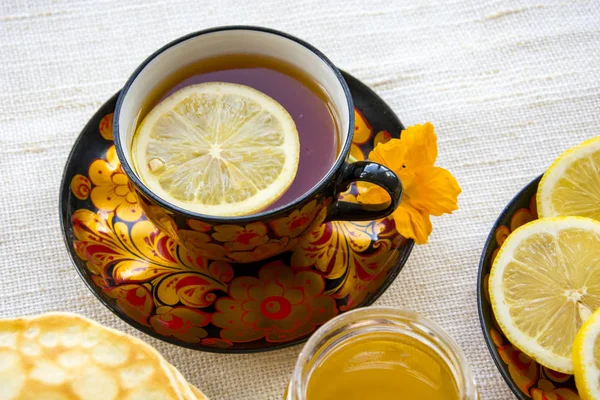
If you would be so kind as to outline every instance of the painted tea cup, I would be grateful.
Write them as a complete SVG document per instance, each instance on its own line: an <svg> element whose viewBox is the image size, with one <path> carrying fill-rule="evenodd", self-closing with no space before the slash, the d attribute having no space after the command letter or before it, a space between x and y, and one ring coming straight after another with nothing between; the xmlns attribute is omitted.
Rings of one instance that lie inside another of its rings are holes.
<svg viewBox="0 0 600 400"><path fill-rule="evenodd" d="M130 77L120 95L116 106L113 129L117 153L124 171L137 195L146 215L156 226L182 245L200 255L211 259L243 263L261 261L293 248L304 234L325 221L334 220L372 220L384 217L394 211L401 199L402 185L396 174L384 166L368 161L349 163L348 156L354 133L354 120L353 103L349 89L340 72L321 52L308 43L284 33L260 27L228 26L196 32L178 39L161 48L144 61ZM240 53L271 57L292 65L304 72L328 94L338 121L341 148L335 161L327 173L310 190L283 206L249 215L236 217L223 217L199 214L169 203L148 188L135 172L130 150L140 111L144 102L161 81L187 65L213 57ZM338 196L354 181L365 181L381 186L390 194L390 200L387 204L365 205L338 200Z"/></svg>

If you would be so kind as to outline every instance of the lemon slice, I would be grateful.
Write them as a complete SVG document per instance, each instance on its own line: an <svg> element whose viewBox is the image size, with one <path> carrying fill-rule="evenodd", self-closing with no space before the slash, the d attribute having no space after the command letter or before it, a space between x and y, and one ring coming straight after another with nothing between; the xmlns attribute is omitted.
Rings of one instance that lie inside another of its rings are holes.
<svg viewBox="0 0 600 400"><path fill-rule="evenodd" d="M588 218L576 217L559 217L533 221L514 231L504 243L495 260L490 273L489 284L490 299L497 322L511 343L541 364L556 371L572 374L574 369L571 354L576 334L581 326L600 305L600 222Z"/></svg>
<svg viewBox="0 0 600 400"><path fill-rule="evenodd" d="M540 217L569 216L583 216L600 220L600 135L568 150L559 156L552 164L544 175L539 185L537 195L537 206Z"/></svg>
<svg viewBox="0 0 600 400"><path fill-rule="evenodd" d="M136 132L132 152L138 175L151 190L166 201L189 211L219 216L244 215L261 210L278 199L294 181L299 161L299 138L293 119L281 105L265 94L247 86L218 82L212 82L188 86L174 93L153 108L145 118Z"/></svg>
<svg viewBox="0 0 600 400"><path fill-rule="evenodd" d="M573 347L573 358L575 378L579 394L582 400L589 400L600 399L600 308L594 312L594 313L581 328L576 337Z"/></svg>

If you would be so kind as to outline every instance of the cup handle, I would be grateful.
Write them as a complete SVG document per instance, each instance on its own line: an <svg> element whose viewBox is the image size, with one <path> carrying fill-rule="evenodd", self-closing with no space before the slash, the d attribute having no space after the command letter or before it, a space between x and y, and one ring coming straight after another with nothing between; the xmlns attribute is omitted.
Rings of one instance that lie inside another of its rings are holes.
<svg viewBox="0 0 600 400"><path fill-rule="evenodd" d="M377 185L387 191L390 196L391 201L387 203L377 204L366 204L354 203L338 200L333 205L330 209L325 221L359 221L380 219L389 215L395 210L400 203L403 191L401 182L397 175L390 169L380 164L369 161L359 161L345 164L336 184L336 193L340 193L346 190L352 182L360 181L369 182Z"/></svg>

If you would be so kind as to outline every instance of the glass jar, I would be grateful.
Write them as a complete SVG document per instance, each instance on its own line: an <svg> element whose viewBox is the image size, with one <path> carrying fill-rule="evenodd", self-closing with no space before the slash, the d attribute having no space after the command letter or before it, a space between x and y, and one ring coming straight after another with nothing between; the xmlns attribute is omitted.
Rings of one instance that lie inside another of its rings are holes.
<svg viewBox="0 0 600 400"><path fill-rule="evenodd" d="M355 310L342 314L328 322L317 330L305 345L299 356L284 400L306 400L307 393L312 373L319 366L322 361L342 345L347 344L365 334L382 334L400 339L409 339L413 343L418 343L420 348L424 348L442 362L454 380L456 391L460 400L474 400L478 398L475 382L469 365L463 352L452 338L436 324L415 313L388 307L370 307Z"/></svg>

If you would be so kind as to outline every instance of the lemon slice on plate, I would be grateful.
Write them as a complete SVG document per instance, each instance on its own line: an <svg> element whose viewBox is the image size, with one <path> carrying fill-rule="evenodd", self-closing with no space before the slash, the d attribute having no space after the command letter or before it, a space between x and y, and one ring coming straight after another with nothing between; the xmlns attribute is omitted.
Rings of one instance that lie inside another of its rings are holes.
<svg viewBox="0 0 600 400"><path fill-rule="evenodd" d="M151 190L166 201L189 211L218 216L245 215L261 210L278 199L288 188L295 178L299 161L299 137L294 121L284 107L265 94L247 86L218 82L212 82L188 86L174 93L155 106L144 119L137 130L132 149L135 167L139 176Z"/></svg>
<svg viewBox="0 0 600 400"><path fill-rule="evenodd" d="M533 221L514 231L503 244L494 262L490 273L489 286L490 299L497 322L511 343L544 366L563 373L573 374L572 349L576 334L581 326L600 305L600 222L588 218L576 217L559 217Z"/></svg>
<svg viewBox="0 0 600 400"><path fill-rule="evenodd" d="M540 217L569 216L579 216L588 217L600 220L600 135L568 150L559 156L552 164L544 175L539 185L537 195L537 206Z"/></svg>
<svg viewBox="0 0 600 400"><path fill-rule="evenodd" d="M589 400L600 399L600 308L587 321L581 328L575 340L573 347L573 358L575 378L579 394L582 400Z"/></svg>

